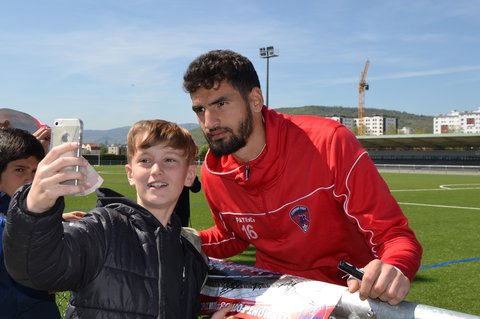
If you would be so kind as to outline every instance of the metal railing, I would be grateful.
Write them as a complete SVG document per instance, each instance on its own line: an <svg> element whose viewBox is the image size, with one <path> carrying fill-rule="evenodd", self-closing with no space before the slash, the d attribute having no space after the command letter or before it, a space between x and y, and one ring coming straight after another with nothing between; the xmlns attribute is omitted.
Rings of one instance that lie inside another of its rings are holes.
<svg viewBox="0 0 480 319"><path fill-rule="evenodd" d="M392 306L387 303L370 299L363 301L359 299L358 293L352 294L346 291L342 296L339 302L328 319L480 319L479 316L458 312L426 305L413 303L404 301L397 305Z"/></svg>

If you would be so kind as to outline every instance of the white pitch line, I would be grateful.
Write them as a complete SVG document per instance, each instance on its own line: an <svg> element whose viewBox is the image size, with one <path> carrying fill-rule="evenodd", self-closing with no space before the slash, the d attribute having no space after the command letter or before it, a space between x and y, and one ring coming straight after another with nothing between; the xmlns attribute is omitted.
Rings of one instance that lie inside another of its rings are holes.
<svg viewBox="0 0 480 319"><path fill-rule="evenodd" d="M432 189L406 189L390 190L392 192L411 192L428 191L445 191L450 190L452 189L439 188L436 188Z"/></svg>
<svg viewBox="0 0 480 319"><path fill-rule="evenodd" d="M457 190L457 189L461 190L470 189L480 189L480 184L446 184L444 185L440 185L439 187L443 189L453 190ZM468 187L457 187L459 186L470 186ZM471 187L472 186L474 187Z"/></svg>
<svg viewBox="0 0 480 319"><path fill-rule="evenodd" d="M117 172L101 171L97 171L97 173L105 175L125 175L126 177L126 172Z"/></svg>
<svg viewBox="0 0 480 319"><path fill-rule="evenodd" d="M480 184L446 184L442 185L439 185L439 188L427 189L405 189L391 190L391 192L409 192L430 191L436 191L457 190L473 190L480 189ZM471 186L469 187L457 187L459 186Z"/></svg>
<svg viewBox="0 0 480 319"><path fill-rule="evenodd" d="M416 203L398 202L398 204L403 205L422 206L430 207L447 208L458 209L475 210L480 211L480 207L468 207L456 206L440 205L426 204Z"/></svg>

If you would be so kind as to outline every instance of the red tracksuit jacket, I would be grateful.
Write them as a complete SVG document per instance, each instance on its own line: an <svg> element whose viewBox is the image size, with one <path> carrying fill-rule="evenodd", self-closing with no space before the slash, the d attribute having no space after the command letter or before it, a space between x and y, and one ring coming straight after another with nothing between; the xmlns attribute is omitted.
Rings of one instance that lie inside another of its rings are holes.
<svg viewBox="0 0 480 319"><path fill-rule="evenodd" d="M266 146L258 157L245 164L240 164L230 155L219 158L208 152L201 172L204 191L215 221L216 226L200 232L204 250L210 257L225 258L241 253L251 244L256 247L256 266L267 269L332 283L345 285L344 274L336 268L339 260L346 260L357 266L362 267L375 258L396 266L411 280L419 268L422 249L400 208L366 152L353 134L338 122L314 116L287 116L264 107L263 113L266 127Z"/></svg>

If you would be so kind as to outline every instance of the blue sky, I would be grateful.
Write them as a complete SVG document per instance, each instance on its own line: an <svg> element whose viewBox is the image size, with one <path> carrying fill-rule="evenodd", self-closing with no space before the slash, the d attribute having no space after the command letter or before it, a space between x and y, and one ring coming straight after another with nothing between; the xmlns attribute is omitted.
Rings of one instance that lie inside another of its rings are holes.
<svg viewBox="0 0 480 319"><path fill-rule="evenodd" d="M358 107L358 84L367 57L370 61L367 79L371 89L365 93L365 107L392 109L416 114L435 115L448 113L452 110L476 110L480 105L480 2L476 0L420 0L414 1L380 0L376 1L336 0L279 1L275 0L170 1L152 0L80 0L76 1L52 0L19 0L0 2L0 106L24 111L47 123L58 117L81 117L87 129L106 129L129 125L140 119L161 118L181 123L196 122L188 95L182 90L182 77L189 63L200 54L213 49L232 49L250 58L256 67L265 93L266 61L259 57L259 47L274 45L280 56L270 60L269 105L274 108L316 105Z"/></svg>

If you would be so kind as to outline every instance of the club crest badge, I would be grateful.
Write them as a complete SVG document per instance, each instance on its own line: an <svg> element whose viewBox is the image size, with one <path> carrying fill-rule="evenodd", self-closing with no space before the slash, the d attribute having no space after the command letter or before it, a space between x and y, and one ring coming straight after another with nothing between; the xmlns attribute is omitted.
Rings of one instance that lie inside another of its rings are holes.
<svg viewBox="0 0 480 319"><path fill-rule="evenodd" d="M293 222L301 228L304 233L308 231L310 224L310 216L308 208L304 206L297 206L290 211L290 216Z"/></svg>

